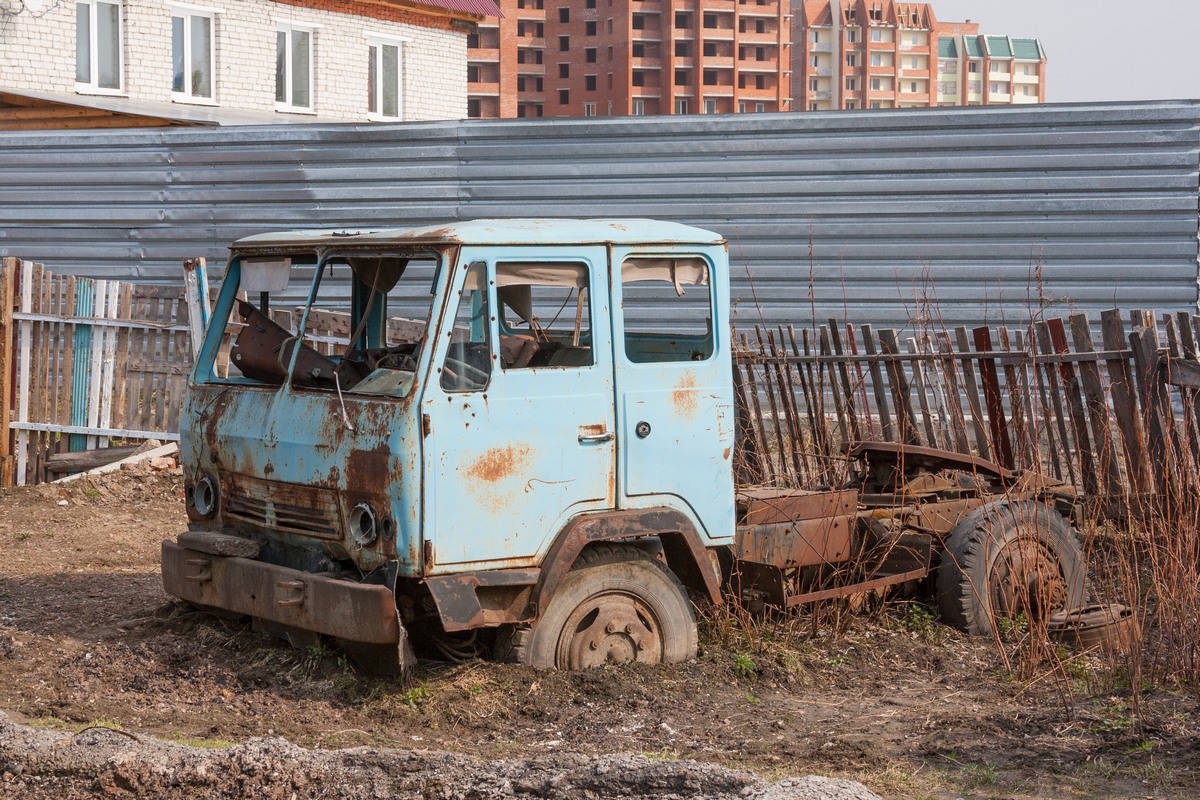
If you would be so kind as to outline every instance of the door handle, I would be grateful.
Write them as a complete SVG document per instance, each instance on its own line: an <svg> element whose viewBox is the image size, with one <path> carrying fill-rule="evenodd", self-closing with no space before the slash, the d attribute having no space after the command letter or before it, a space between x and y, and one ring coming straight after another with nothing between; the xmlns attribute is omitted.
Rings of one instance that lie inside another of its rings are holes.
<svg viewBox="0 0 1200 800"><path fill-rule="evenodd" d="M577 440L581 443L587 443L604 442L612 440L615 435L613 431L606 431L596 434L580 434Z"/></svg>

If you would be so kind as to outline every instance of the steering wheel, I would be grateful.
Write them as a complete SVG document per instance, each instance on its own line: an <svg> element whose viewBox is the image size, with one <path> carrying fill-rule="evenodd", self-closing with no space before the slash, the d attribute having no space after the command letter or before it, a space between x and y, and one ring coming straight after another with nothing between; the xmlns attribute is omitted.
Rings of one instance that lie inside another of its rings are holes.
<svg viewBox="0 0 1200 800"><path fill-rule="evenodd" d="M475 388L481 387L487 384L490 377L488 373L462 360L447 355L444 365L444 372L448 372L455 379L465 378L473 383Z"/></svg>
<svg viewBox="0 0 1200 800"><path fill-rule="evenodd" d="M375 364L375 368L382 368L407 371L416 371L417 367L417 363L414 357L410 353L397 352L395 353L388 353L377 359Z"/></svg>

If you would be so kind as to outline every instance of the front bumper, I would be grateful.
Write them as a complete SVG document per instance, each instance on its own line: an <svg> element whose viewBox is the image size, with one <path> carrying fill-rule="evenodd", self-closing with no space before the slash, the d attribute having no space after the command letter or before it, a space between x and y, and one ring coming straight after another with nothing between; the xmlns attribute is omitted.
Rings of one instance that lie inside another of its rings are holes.
<svg viewBox="0 0 1200 800"><path fill-rule="evenodd" d="M313 574L242 557L215 555L189 549L171 541L162 543L162 574L164 588L168 594L196 604L213 607L355 642L395 645L400 642L402 631L393 594L386 586L363 584Z"/></svg>

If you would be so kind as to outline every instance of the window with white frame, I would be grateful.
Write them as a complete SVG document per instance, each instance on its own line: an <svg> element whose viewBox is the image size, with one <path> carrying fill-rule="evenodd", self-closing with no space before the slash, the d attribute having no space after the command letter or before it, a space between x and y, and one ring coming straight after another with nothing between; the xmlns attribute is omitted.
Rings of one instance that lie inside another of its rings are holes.
<svg viewBox="0 0 1200 800"><path fill-rule="evenodd" d="M677 98L675 101L675 113L679 115L684 115L689 113L689 104L687 98Z"/></svg>
<svg viewBox="0 0 1200 800"><path fill-rule="evenodd" d="M597 104L594 102L586 102L583 104L584 116L587 117L592 117L596 116Z"/></svg>
<svg viewBox="0 0 1200 800"><path fill-rule="evenodd" d="M402 95L403 62L403 45L400 41L369 38L368 93L368 112L371 117L382 119L401 119L403 110Z"/></svg>
<svg viewBox="0 0 1200 800"><path fill-rule="evenodd" d="M717 114L717 103L715 99L704 99L704 114Z"/></svg>
<svg viewBox="0 0 1200 800"><path fill-rule="evenodd" d="M214 51L215 11L191 6L170 4L168 7L172 15L172 97L177 101L210 101L214 99Z"/></svg>
<svg viewBox="0 0 1200 800"><path fill-rule="evenodd" d="M314 110L313 83L313 49L314 28L280 22L277 29L276 74L276 108L285 111L310 111Z"/></svg>
<svg viewBox="0 0 1200 800"><path fill-rule="evenodd" d="M634 116L641 116L645 114L645 107L644 100L640 99L633 99L631 113Z"/></svg>
<svg viewBox="0 0 1200 800"><path fill-rule="evenodd" d="M104 0L79 0L76 5L76 77L77 89L101 92L120 92L123 88L123 10L121 2L108 2Z"/></svg>

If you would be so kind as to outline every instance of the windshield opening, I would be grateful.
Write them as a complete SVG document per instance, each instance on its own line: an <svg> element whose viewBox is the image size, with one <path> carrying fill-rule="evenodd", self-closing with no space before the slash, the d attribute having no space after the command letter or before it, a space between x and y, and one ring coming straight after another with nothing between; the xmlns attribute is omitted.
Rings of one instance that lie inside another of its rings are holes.
<svg viewBox="0 0 1200 800"><path fill-rule="evenodd" d="M411 390L426 337L441 254L428 251L386 251L327 256L318 279L316 254L304 256L241 257L238 291L212 371L217 381L273 385L283 385L293 358L292 386L316 390L398 397L405 396ZM306 300L315 279L317 284L311 305L306 311Z"/></svg>

